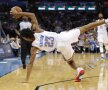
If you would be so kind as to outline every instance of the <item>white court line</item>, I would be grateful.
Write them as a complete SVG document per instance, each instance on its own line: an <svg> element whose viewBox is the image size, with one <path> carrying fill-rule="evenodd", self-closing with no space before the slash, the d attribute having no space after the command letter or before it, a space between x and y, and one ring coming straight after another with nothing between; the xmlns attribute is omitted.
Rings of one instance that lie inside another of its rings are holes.
<svg viewBox="0 0 108 90"><path fill-rule="evenodd" d="M7 59L3 59L5 60L12 61L19 60L19 58L11 58Z"/></svg>
<svg viewBox="0 0 108 90"><path fill-rule="evenodd" d="M106 67L105 71L105 75L103 84L104 86L103 90L108 90L108 71Z"/></svg>
<svg viewBox="0 0 108 90"><path fill-rule="evenodd" d="M4 59L4 61L20 61L20 59L16 58L18 59Z"/></svg>
<svg viewBox="0 0 108 90"><path fill-rule="evenodd" d="M104 65L102 64L100 69L100 73L99 77L98 86L97 90L103 90L104 85L103 84L104 72Z"/></svg>
<svg viewBox="0 0 108 90"><path fill-rule="evenodd" d="M98 85L98 90L108 90L108 71L106 67L105 69L105 65L103 66L101 66L100 75Z"/></svg>
<svg viewBox="0 0 108 90"><path fill-rule="evenodd" d="M0 62L1 64L4 63L9 63L7 62Z"/></svg>

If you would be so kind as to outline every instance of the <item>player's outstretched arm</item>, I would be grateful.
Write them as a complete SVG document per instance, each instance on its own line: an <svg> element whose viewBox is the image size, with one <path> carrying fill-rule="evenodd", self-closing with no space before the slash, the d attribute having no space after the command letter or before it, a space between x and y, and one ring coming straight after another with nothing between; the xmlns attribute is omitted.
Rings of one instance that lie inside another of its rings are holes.
<svg viewBox="0 0 108 90"><path fill-rule="evenodd" d="M30 61L27 67L27 73L25 82L28 82L29 80L32 69L35 58L37 49L36 47L31 47L31 52Z"/></svg>
<svg viewBox="0 0 108 90"><path fill-rule="evenodd" d="M43 28L42 30L39 25L36 17L34 13L26 12L18 12L17 15L22 16L26 16L31 19L32 27L32 28L34 31L35 32L43 32Z"/></svg>
<svg viewBox="0 0 108 90"><path fill-rule="evenodd" d="M10 12L13 16L14 17L17 19L23 16L26 16L31 19L32 26L33 30L37 32L41 32L41 29L39 25L36 17L34 13L26 12L21 12L13 11L11 10Z"/></svg>
<svg viewBox="0 0 108 90"><path fill-rule="evenodd" d="M95 27L99 26L103 24L107 24L106 23L108 24L108 19L105 20L101 20L97 22L98 21L90 23L81 27L80 28L80 33L82 34L89 30L93 28L97 28Z"/></svg>
<svg viewBox="0 0 108 90"><path fill-rule="evenodd" d="M38 22L36 17L34 13L26 12L16 12L18 13L14 13L20 16L26 16L31 19L32 24L37 24L38 26Z"/></svg>

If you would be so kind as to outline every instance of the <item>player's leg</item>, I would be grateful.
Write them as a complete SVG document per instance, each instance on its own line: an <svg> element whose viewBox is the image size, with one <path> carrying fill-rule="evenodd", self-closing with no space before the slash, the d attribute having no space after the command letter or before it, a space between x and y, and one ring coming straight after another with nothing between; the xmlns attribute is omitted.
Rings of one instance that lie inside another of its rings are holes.
<svg viewBox="0 0 108 90"><path fill-rule="evenodd" d="M31 42L27 42L27 46L28 50L27 51L30 59L31 52L30 54L31 46Z"/></svg>
<svg viewBox="0 0 108 90"><path fill-rule="evenodd" d="M29 64L27 66L27 70L26 81L24 82L28 82L30 77L33 66L34 61L36 56L36 52L38 49L37 48L32 46L31 48L31 52L30 50L31 54Z"/></svg>
<svg viewBox="0 0 108 90"><path fill-rule="evenodd" d="M99 47L101 55L101 58L104 58L104 49L103 45L105 45L103 43L99 42Z"/></svg>
<svg viewBox="0 0 108 90"><path fill-rule="evenodd" d="M65 61L69 64L70 68L71 67L75 70L77 70L77 76L75 77L75 81L78 82L80 82L81 81L80 76L81 76L85 73L84 69L76 65L73 59L73 57Z"/></svg>
<svg viewBox="0 0 108 90"><path fill-rule="evenodd" d="M23 69L26 69L26 62L27 50L28 49L26 44L24 40L21 40L21 59L23 67Z"/></svg>
<svg viewBox="0 0 108 90"><path fill-rule="evenodd" d="M26 69L26 58L27 54L26 49L21 48L21 59L23 67L23 69Z"/></svg>
<svg viewBox="0 0 108 90"><path fill-rule="evenodd" d="M73 50L71 45L70 44L68 45L69 44L65 45L65 48L64 46L62 50L61 48L61 52L64 57L66 62L67 62L69 66L75 70L77 70L77 76L75 78L76 83L77 82L81 81L80 76L84 74L84 69L76 65L76 64L73 59L74 50Z"/></svg>
<svg viewBox="0 0 108 90"><path fill-rule="evenodd" d="M108 58L108 44L104 44L106 52L105 51L106 55L106 58Z"/></svg>
<svg viewBox="0 0 108 90"><path fill-rule="evenodd" d="M108 38L107 34L104 34L104 43L103 41L105 48L106 59L107 57L108 59Z"/></svg>
<svg viewBox="0 0 108 90"><path fill-rule="evenodd" d="M79 29L75 29L73 30L69 30L71 31L61 33L59 37L61 37L60 39L61 41L61 38L62 38L64 42L59 41L58 43L58 47L57 50L61 52L69 66L75 70L77 70L77 75L75 79L75 81L78 81L76 82L80 81L80 76L84 74L84 69L76 65L76 64L73 59L73 55L74 51L72 48L71 44L78 41L78 38L80 34L80 30ZM65 42L67 43L64 43Z"/></svg>
<svg viewBox="0 0 108 90"><path fill-rule="evenodd" d="M88 24L81 27L80 28L80 33L82 34L94 28L96 28L96 27L106 23L108 23L108 19L104 20L101 20L97 22L93 22Z"/></svg>
<svg viewBox="0 0 108 90"><path fill-rule="evenodd" d="M77 69L77 65L75 63L73 59L73 56L69 59L65 61L69 64L69 66L76 70Z"/></svg>

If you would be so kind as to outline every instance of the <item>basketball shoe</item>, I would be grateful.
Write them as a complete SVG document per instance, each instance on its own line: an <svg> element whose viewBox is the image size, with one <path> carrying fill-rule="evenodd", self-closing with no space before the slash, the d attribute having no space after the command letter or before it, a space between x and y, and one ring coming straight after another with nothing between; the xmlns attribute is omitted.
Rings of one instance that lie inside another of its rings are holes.
<svg viewBox="0 0 108 90"><path fill-rule="evenodd" d="M75 78L75 82L80 82L81 80L81 78L80 78L83 74L84 76L85 70L82 68L77 68L77 76Z"/></svg>

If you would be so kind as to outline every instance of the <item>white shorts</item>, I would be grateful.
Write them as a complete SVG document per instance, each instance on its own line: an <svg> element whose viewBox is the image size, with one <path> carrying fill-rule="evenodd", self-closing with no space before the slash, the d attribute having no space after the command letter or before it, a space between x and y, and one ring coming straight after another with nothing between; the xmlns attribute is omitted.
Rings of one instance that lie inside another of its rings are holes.
<svg viewBox="0 0 108 90"><path fill-rule="evenodd" d="M108 44L108 38L107 34L100 34L102 35L98 35L97 39L99 43L101 43Z"/></svg>
<svg viewBox="0 0 108 90"><path fill-rule="evenodd" d="M69 31L62 32L58 35L57 46L57 51L62 53L62 54L66 60L69 60L73 55L74 51L71 45L73 43L77 42L78 40L78 38L80 34L80 30L78 29L73 29Z"/></svg>

